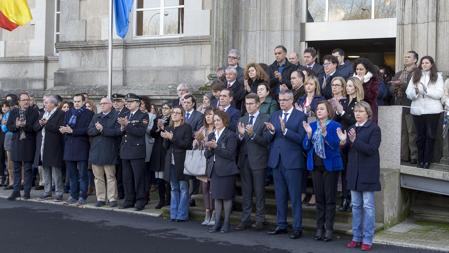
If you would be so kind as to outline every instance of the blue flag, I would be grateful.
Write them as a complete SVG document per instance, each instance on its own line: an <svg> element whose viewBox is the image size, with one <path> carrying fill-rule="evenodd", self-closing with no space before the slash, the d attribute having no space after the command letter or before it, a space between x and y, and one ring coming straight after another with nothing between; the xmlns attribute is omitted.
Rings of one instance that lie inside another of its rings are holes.
<svg viewBox="0 0 449 253"><path fill-rule="evenodd" d="M129 15L132 8L133 2L133 0L114 0L114 15L116 27L117 35L124 39L128 31L129 25Z"/></svg>

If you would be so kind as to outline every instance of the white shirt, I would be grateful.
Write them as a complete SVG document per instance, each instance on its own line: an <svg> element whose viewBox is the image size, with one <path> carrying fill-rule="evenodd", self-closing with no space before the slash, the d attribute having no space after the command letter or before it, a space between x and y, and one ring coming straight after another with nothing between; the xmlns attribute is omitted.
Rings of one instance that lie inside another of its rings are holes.
<svg viewBox="0 0 449 253"><path fill-rule="evenodd" d="M227 87L232 87L233 85L236 81L235 79L234 81L230 82L228 80L227 85Z"/></svg>
<svg viewBox="0 0 449 253"><path fill-rule="evenodd" d="M185 112L187 116L187 112L189 114L187 118L188 119L193 115L191 114L195 111L194 110L192 107L191 111L187 111Z"/></svg>
<svg viewBox="0 0 449 253"><path fill-rule="evenodd" d="M255 113L251 115L252 114L249 114L248 123L249 124L250 117L253 116L254 117L253 120L253 124L251 125L254 125L256 121L258 116L259 116L260 112L258 111L255 112Z"/></svg>
<svg viewBox="0 0 449 253"><path fill-rule="evenodd" d="M355 126L357 127L361 127L365 125L368 120L365 121L361 123L356 122Z"/></svg>
<svg viewBox="0 0 449 253"><path fill-rule="evenodd" d="M231 105L229 105L225 107L223 109L224 113L225 112L229 109Z"/></svg>
<svg viewBox="0 0 449 253"><path fill-rule="evenodd" d="M287 122L292 113L292 112L294 108L293 106L292 108L287 111L284 111L283 109L282 114L282 119L285 121L283 122ZM285 119L285 113L288 113L287 117Z"/></svg>
<svg viewBox="0 0 449 253"><path fill-rule="evenodd" d="M225 127L219 131L215 130L214 132L215 136L215 140L217 144L218 142L218 141L225 128ZM214 156L214 163L215 161L215 154Z"/></svg>

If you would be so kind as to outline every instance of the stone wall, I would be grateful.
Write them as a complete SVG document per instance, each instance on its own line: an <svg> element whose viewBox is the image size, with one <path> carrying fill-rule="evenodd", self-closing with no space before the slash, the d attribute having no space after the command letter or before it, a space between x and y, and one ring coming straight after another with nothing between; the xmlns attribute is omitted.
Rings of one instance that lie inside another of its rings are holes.
<svg viewBox="0 0 449 253"><path fill-rule="evenodd" d="M398 0L397 20L398 24L396 46L396 59L397 63L396 67L397 71L403 67L403 53L411 49L417 51L420 56L428 55L433 56L437 64L439 70L447 74L449 73L449 51L447 47L449 38L449 1L430 0L426 1L412 0Z"/></svg>

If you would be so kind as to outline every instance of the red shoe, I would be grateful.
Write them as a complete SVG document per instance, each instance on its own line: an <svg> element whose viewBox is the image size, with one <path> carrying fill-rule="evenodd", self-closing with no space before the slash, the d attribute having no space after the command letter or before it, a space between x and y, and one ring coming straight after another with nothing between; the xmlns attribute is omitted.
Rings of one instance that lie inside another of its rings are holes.
<svg viewBox="0 0 449 253"><path fill-rule="evenodd" d="M362 245L361 242L357 242L352 240L352 241L347 244L346 247L349 248L357 248L361 246Z"/></svg>
<svg viewBox="0 0 449 253"><path fill-rule="evenodd" d="M372 249L372 245L364 244L361 245L361 250L364 251L370 251Z"/></svg>

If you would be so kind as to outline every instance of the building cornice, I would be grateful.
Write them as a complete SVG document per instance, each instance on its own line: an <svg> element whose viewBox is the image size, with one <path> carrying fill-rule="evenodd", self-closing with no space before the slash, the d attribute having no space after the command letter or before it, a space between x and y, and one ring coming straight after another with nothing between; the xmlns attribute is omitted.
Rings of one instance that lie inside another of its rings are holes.
<svg viewBox="0 0 449 253"><path fill-rule="evenodd" d="M136 39L128 41L116 40L113 41L113 48L117 49L130 48L137 48L160 47L180 46L191 45L206 45L211 43L211 36L193 36L189 37L183 36L181 37L158 38L146 39ZM98 40L96 41L78 41L62 42L56 43L56 47L58 51L88 50L102 49L107 49L107 41L103 40Z"/></svg>
<svg viewBox="0 0 449 253"><path fill-rule="evenodd" d="M25 63L40 62L57 61L59 60L58 56L18 56L16 57L0 57L0 64L3 63Z"/></svg>

